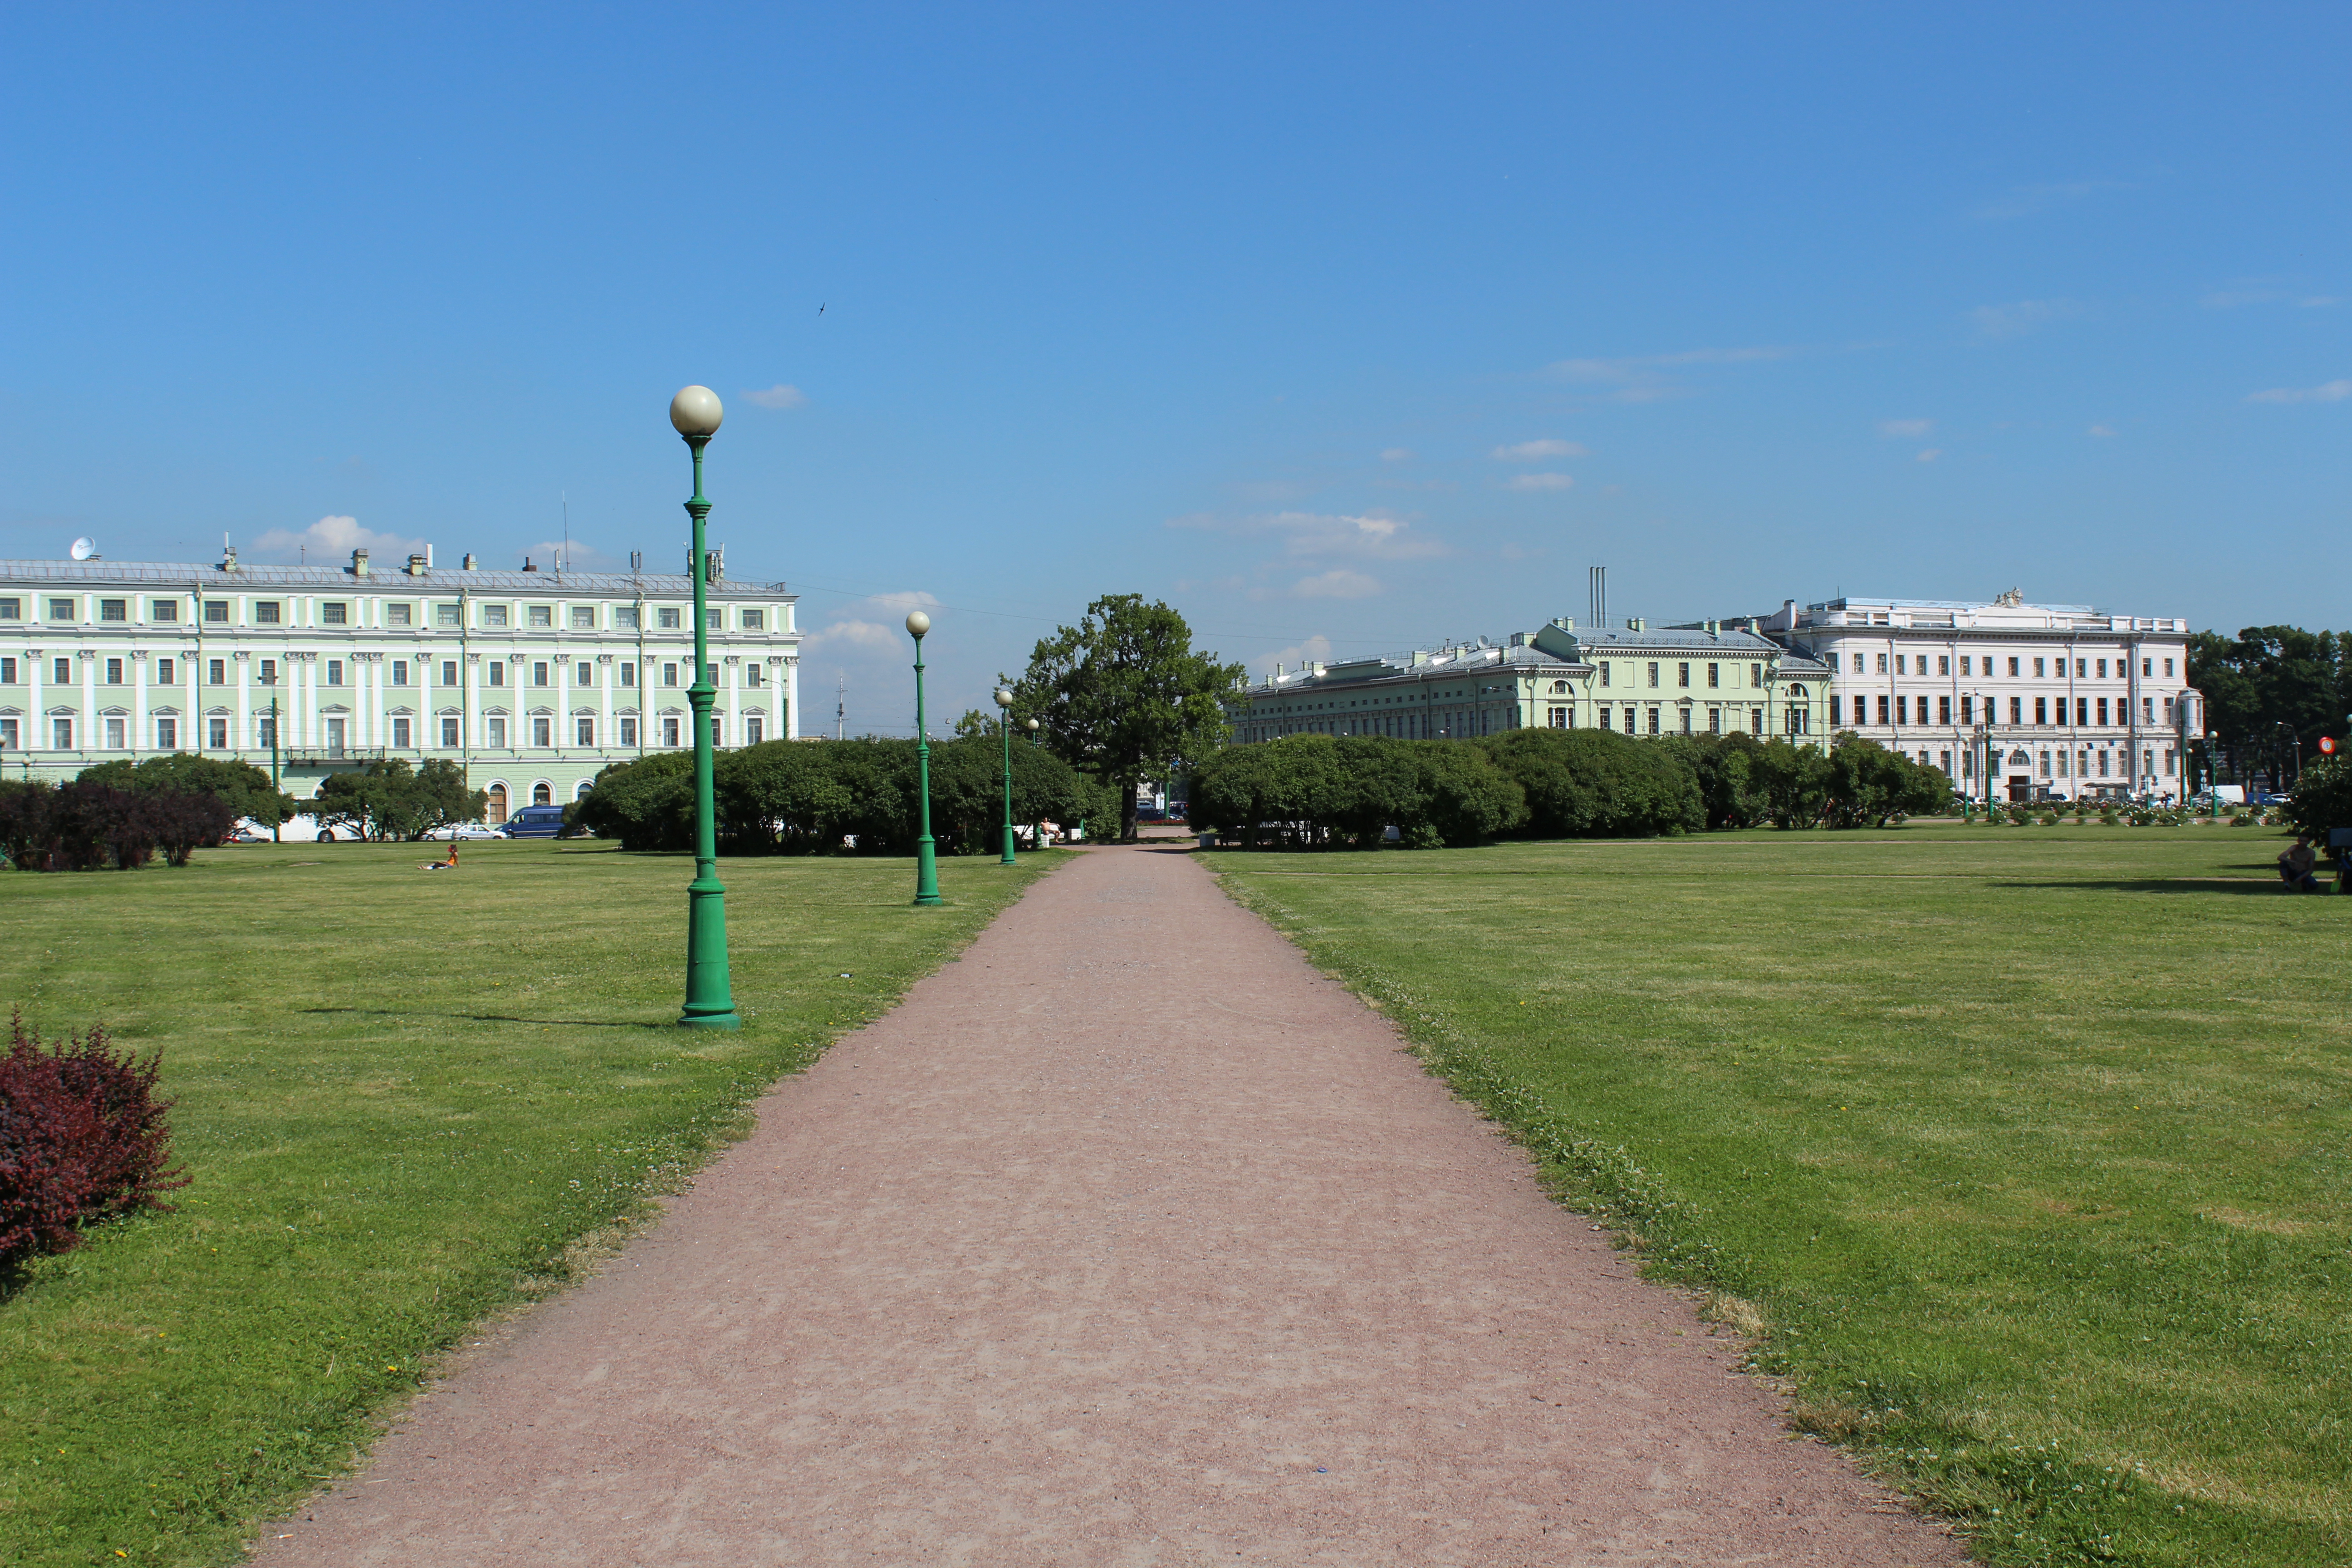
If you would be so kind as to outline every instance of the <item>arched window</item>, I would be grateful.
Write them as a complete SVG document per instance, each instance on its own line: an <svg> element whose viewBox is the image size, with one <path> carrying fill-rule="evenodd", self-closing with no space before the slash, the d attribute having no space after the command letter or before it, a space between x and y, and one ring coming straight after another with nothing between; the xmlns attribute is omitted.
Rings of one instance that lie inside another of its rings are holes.
<svg viewBox="0 0 2352 1568"><path fill-rule="evenodd" d="M578 783L575 789L575 799L584 799L589 794L593 786L592 781L584 779Z"/></svg>
<svg viewBox="0 0 2352 1568"><path fill-rule="evenodd" d="M547 805L552 804L551 786L543 781L533 784L531 805Z"/></svg>
<svg viewBox="0 0 2352 1568"><path fill-rule="evenodd" d="M493 826L502 824L508 819L509 799L507 786L500 783L495 783L488 786L487 793L488 800L487 821Z"/></svg>

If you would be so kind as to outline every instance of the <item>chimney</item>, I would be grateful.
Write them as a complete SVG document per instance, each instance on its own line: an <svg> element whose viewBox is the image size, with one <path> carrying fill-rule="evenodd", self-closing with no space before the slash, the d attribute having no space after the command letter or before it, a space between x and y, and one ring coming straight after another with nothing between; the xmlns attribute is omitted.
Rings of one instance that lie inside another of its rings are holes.
<svg viewBox="0 0 2352 1568"><path fill-rule="evenodd" d="M368 550L362 548L353 550L351 569L353 575L358 578L367 578L370 574L370 553Z"/></svg>
<svg viewBox="0 0 2352 1568"><path fill-rule="evenodd" d="M425 554L412 552L407 559L406 574L412 576L422 576L428 571L428 558Z"/></svg>
<svg viewBox="0 0 2352 1568"><path fill-rule="evenodd" d="M534 573L537 569L527 554L524 559L521 570L526 573Z"/></svg>
<svg viewBox="0 0 2352 1568"><path fill-rule="evenodd" d="M236 552L234 545L225 542L224 556L219 568L226 572L236 572L238 568Z"/></svg>
<svg viewBox="0 0 2352 1568"><path fill-rule="evenodd" d="M469 572L477 569L477 556L472 552L466 552L462 558L462 563L463 569Z"/></svg>
<svg viewBox="0 0 2352 1568"><path fill-rule="evenodd" d="M1646 630L1646 618L1637 617L1626 619L1625 626L1626 629L1638 632Z"/></svg>

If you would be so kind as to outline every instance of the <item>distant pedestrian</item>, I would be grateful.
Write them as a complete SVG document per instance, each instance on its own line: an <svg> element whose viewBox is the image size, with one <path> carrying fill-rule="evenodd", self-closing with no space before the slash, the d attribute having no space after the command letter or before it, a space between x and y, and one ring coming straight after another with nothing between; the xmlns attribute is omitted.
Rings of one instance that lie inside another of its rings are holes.
<svg viewBox="0 0 2352 1568"><path fill-rule="evenodd" d="M2317 858L2307 837L2299 837L2291 847L2281 853L2277 859L2281 879L2292 891L2322 891L2314 871Z"/></svg>

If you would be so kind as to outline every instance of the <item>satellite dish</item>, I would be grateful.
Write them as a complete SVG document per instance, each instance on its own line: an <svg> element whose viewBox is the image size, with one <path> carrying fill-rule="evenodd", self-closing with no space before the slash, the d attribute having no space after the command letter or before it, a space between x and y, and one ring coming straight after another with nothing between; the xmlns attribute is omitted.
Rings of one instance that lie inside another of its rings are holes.
<svg viewBox="0 0 2352 1568"><path fill-rule="evenodd" d="M75 539L70 548L70 557L77 562L87 561L96 557L98 552L96 541L88 535Z"/></svg>

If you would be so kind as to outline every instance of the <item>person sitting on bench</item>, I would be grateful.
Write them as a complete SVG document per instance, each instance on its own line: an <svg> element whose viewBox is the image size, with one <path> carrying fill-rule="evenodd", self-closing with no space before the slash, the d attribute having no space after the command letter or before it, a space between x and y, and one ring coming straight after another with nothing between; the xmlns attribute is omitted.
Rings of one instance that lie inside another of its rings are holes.
<svg viewBox="0 0 2352 1568"><path fill-rule="evenodd" d="M2314 872L2316 857L2307 838L2299 837L2294 845L2276 858L2282 879L2291 890L2317 892L2322 890Z"/></svg>

